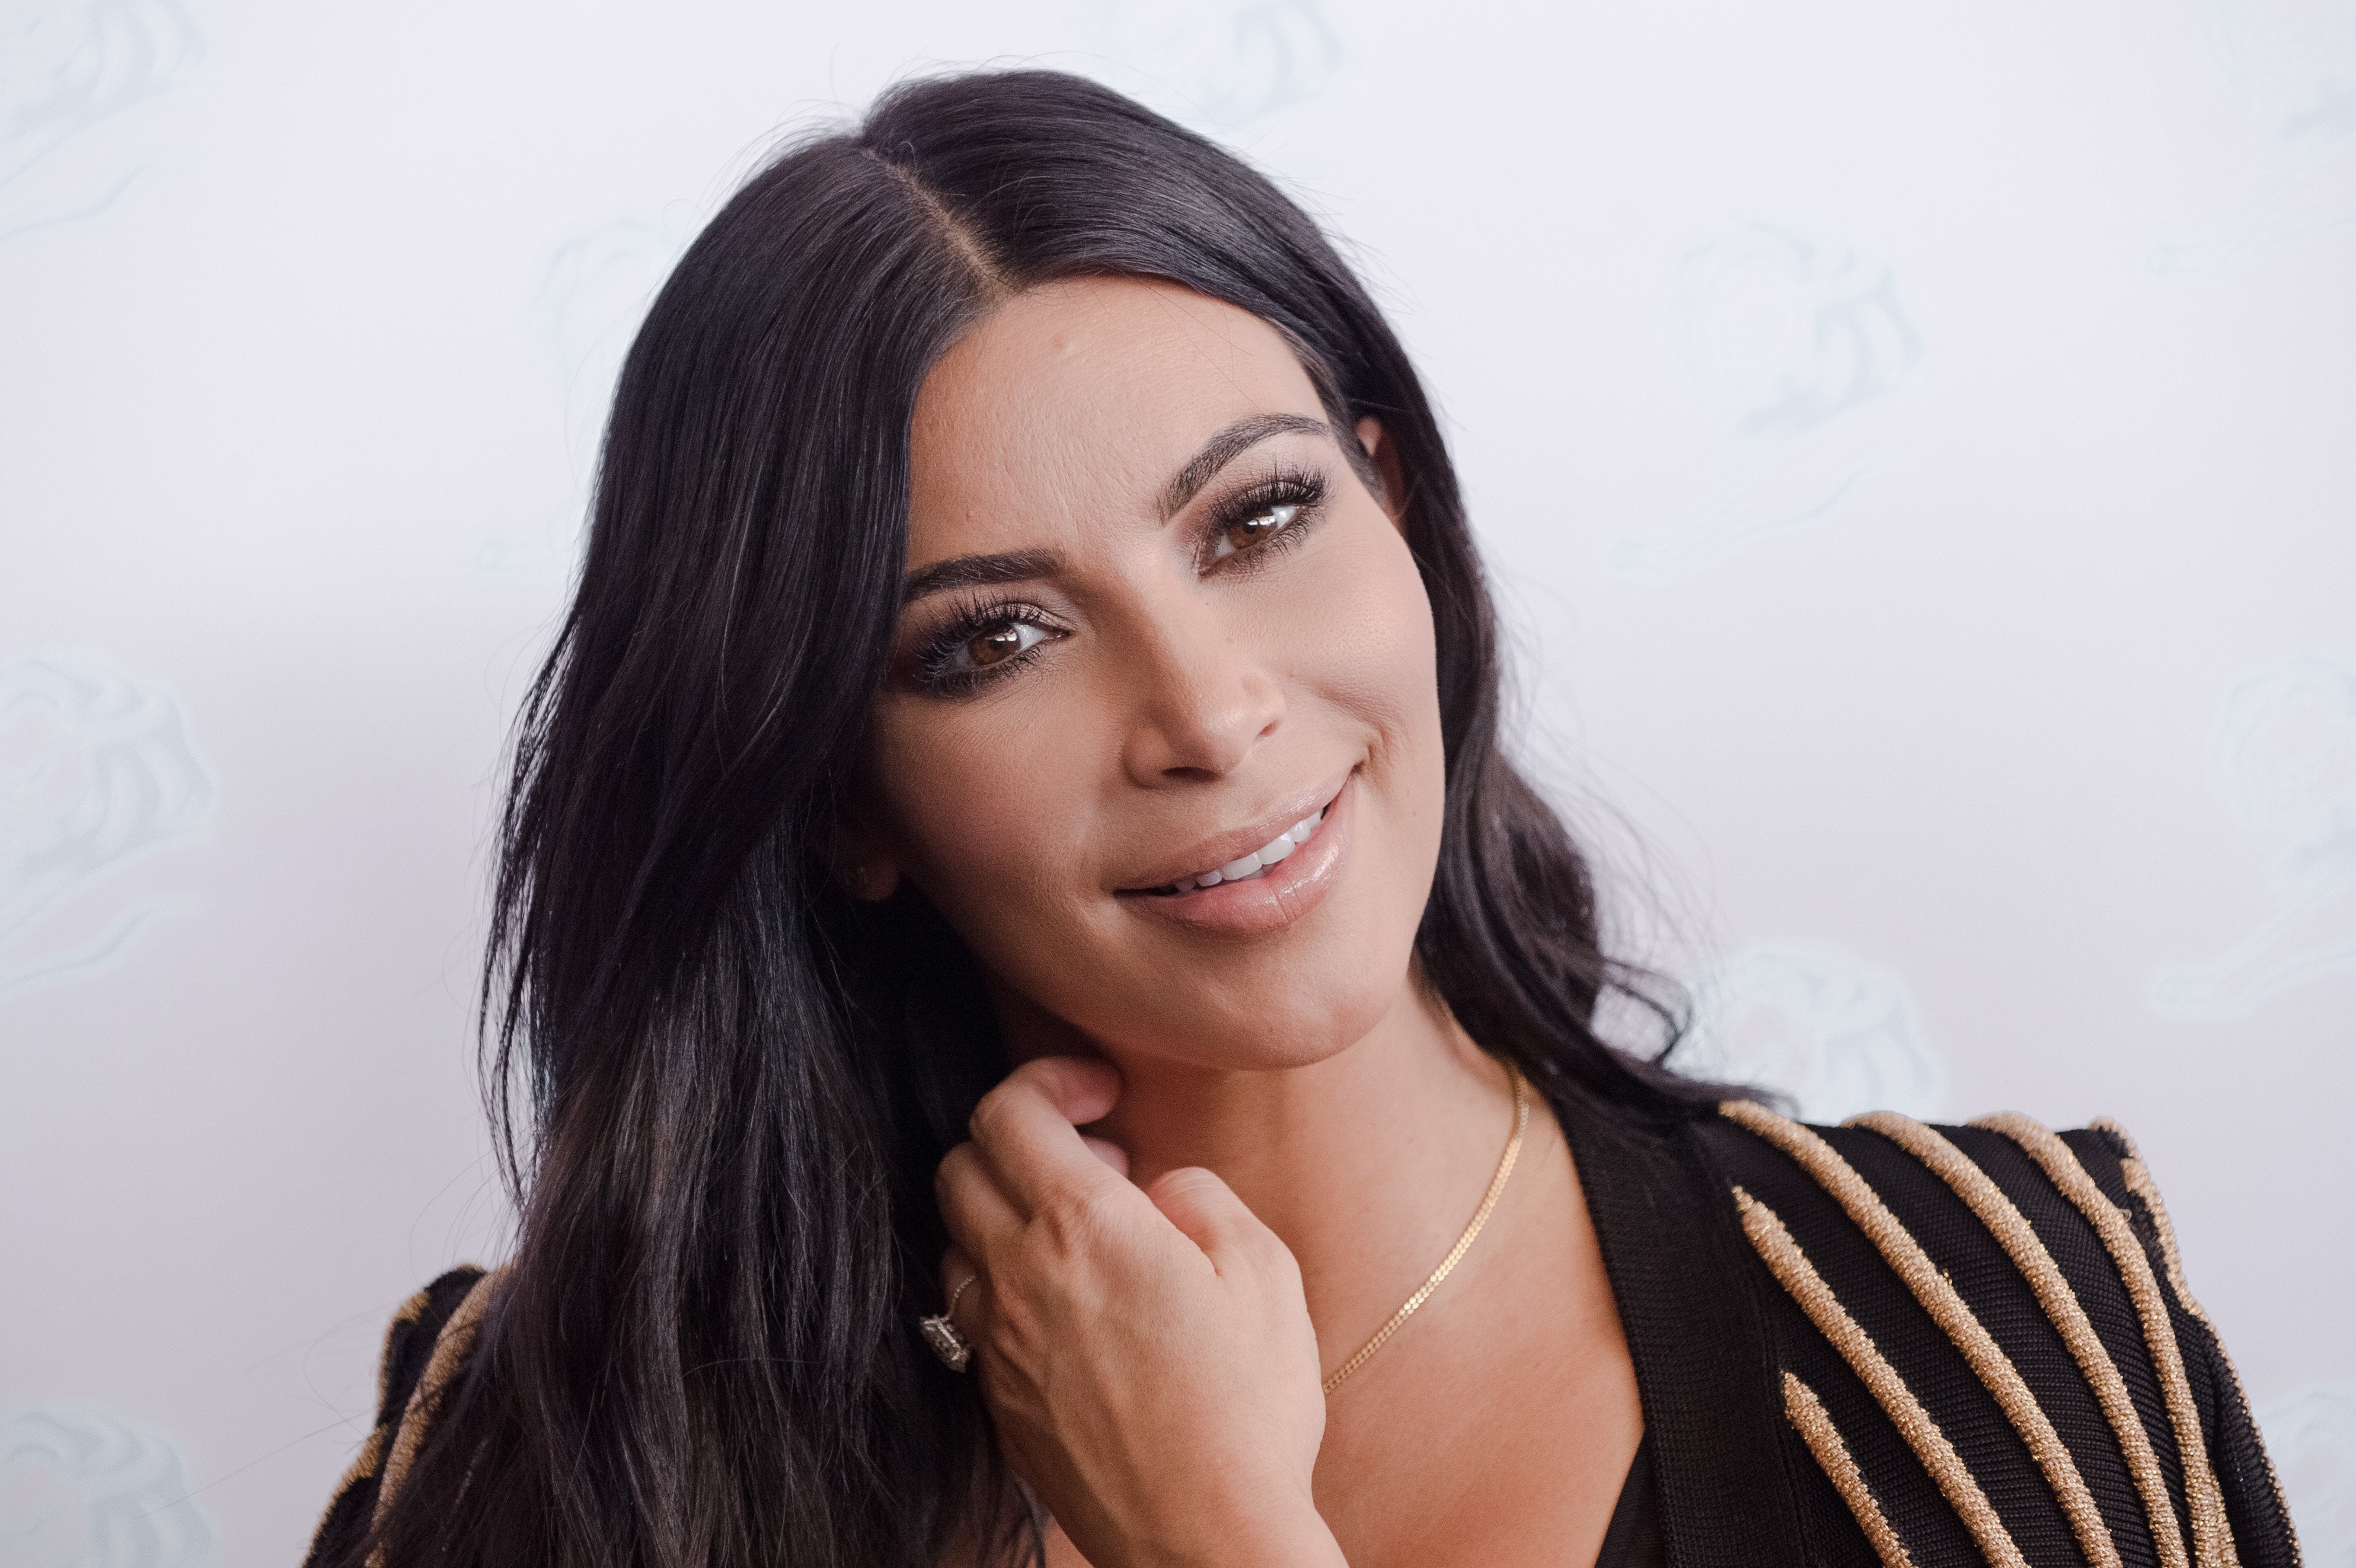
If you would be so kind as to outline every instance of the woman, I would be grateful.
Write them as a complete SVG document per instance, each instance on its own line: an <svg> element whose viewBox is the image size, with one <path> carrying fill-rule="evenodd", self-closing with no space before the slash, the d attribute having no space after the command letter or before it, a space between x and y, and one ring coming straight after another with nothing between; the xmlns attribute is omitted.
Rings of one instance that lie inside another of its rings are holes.
<svg viewBox="0 0 2356 1568"><path fill-rule="evenodd" d="M620 377L579 595L524 716L492 948L502 1128L512 1066L530 1088L519 1248L503 1270L447 1275L404 1308L388 1340L380 1423L322 1522L313 1561L612 1563L2290 1563L2290 1536L2236 1384L2175 1269L2163 1214L2122 1134L2003 1125L1935 1132L1899 1118L1814 1131L1610 1049L1591 1026L1606 989L1644 995L1599 954L1590 877L1558 821L1499 753L1494 621L1444 447L1413 370L1365 293L1306 217L1233 157L1098 86L1022 71L903 87L851 133L803 144L753 179L693 245L655 304Z"/></svg>

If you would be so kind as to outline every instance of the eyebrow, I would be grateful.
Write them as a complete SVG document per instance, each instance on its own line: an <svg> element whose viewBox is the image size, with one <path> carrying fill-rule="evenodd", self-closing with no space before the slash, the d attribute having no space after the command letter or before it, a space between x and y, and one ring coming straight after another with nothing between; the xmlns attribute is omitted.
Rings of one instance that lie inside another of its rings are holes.
<svg viewBox="0 0 2356 1568"><path fill-rule="evenodd" d="M1214 476L1245 452L1262 442L1284 434L1328 435L1333 429L1327 421L1290 413L1265 413L1244 417L1217 431L1203 443L1164 486L1158 502L1160 515L1165 521L1190 502ZM1053 550L1033 549L950 558L909 573L904 581L903 604L931 594L957 589L1046 578L1062 570L1062 557Z"/></svg>
<svg viewBox="0 0 2356 1568"><path fill-rule="evenodd" d="M903 598L904 604L930 594L960 588L1033 580L1053 576L1062 566L1062 557L1053 550L1033 549L993 554L969 555L948 559L910 573L905 581Z"/></svg>
<svg viewBox="0 0 2356 1568"><path fill-rule="evenodd" d="M1178 471L1164 488L1160 502L1160 514L1165 521L1184 507L1222 469L1253 445L1281 434L1329 434L1332 429L1326 421L1290 413L1265 413L1239 419L1212 435Z"/></svg>

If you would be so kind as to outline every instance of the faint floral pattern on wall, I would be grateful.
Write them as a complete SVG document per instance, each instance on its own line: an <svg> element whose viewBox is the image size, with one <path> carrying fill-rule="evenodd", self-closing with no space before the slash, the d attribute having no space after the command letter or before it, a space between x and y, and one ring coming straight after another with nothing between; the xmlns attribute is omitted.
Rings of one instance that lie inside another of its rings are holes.
<svg viewBox="0 0 2356 1568"><path fill-rule="evenodd" d="M526 333L562 412L564 496L549 513L520 528L498 532L481 541L476 565L494 576L531 578L561 576L573 566L590 504L599 445L621 364L655 296L694 234L685 221L623 218L599 226L560 244L550 256L526 321Z"/></svg>
<svg viewBox="0 0 2356 1568"><path fill-rule="evenodd" d="M157 852L194 842L201 836L213 803L214 784L190 745L187 722L177 702L164 691L88 656L38 656L0 663L0 996L34 984L96 972L122 955L141 926L171 905L167 898L114 896L116 873Z"/></svg>
<svg viewBox="0 0 2356 1568"><path fill-rule="evenodd" d="M1676 579L1702 571L1762 538L1823 519L1844 506L1877 469L1894 457L1887 414L1890 400L1913 379L1922 357L1922 342L1901 304L1890 266L1846 243L1756 222L1697 245L1684 257L1673 283L1669 325L1674 345L1720 435L1696 498L1671 518L1622 535L1609 548L1608 564L1631 575Z"/></svg>
<svg viewBox="0 0 2356 1568"><path fill-rule="evenodd" d="M2162 1013L2219 1019L2247 1015L2289 987L2356 968L2356 656L2313 654L2290 658L2246 676L2229 693L2210 740L2210 763L2214 788L2271 870L2272 908L2251 931L2211 959L2169 968L2156 981L2151 1002Z"/></svg>
<svg viewBox="0 0 2356 1568"><path fill-rule="evenodd" d="M2356 227L2356 0L2207 0L2203 7L2211 50L2242 120L2241 134L2246 143L2244 192L2222 211L2154 248L2149 263L2157 272L2198 278L2229 275L2302 240Z"/></svg>
<svg viewBox="0 0 2356 1568"><path fill-rule="evenodd" d="M0 9L0 239L104 211L161 148L160 138L130 123L135 110L182 80L201 53L198 34L177 0L16 0Z"/></svg>
<svg viewBox="0 0 2356 1568"><path fill-rule="evenodd" d="M1751 946L1723 959L1693 983L1694 1024L1671 1061L1680 1072L1697 1077L1768 1087L1789 1095L1804 1119L1828 1123L1870 1109L1892 1109L1921 1117L1940 1114L1944 1093L1944 1069L1927 1042L1906 987L1899 977L1835 945L1794 943Z"/></svg>
<svg viewBox="0 0 2356 1568"><path fill-rule="evenodd" d="M2315 1384L2264 1406L2255 1413L2292 1515L2306 1568L2356 1568L2356 1384Z"/></svg>
<svg viewBox="0 0 2356 1568"><path fill-rule="evenodd" d="M0 1564L7 1568L198 1568L215 1560L213 1531L191 1495L180 1453L168 1437L98 1404L59 1403L18 1408L0 1421Z"/></svg>
<svg viewBox="0 0 2356 1568"><path fill-rule="evenodd" d="M1172 0L1113 0L1104 8L1105 53L1141 79L1136 85L1183 117L1215 129L1243 129L1323 91L1343 63L1344 44L1315 0L1257 0L1253 3L1187 5Z"/></svg>

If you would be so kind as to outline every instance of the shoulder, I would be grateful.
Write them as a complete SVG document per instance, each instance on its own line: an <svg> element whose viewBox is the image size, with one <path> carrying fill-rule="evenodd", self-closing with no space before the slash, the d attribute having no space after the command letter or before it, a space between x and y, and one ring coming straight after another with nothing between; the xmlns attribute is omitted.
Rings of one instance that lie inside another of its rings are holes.
<svg viewBox="0 0 2356 1568"><path fill-rule="evenodd" d="M2186 1284L2164 1205L2130 1138L2112 1123L2058 1134L2018 1115L1942 1127L1880 1112L1834 1127L1804 1125L1753 1104L1730 1103L1697 1127L1697 1144L1753 1261L1790 1429L1822 1478L1823 1511L1844 1510L1881 1562L1984 1558L1992 1563L2157 1563L2167 1568L2296 1563L2281 1500L2229 1361Z"/></svg>
<svg viewBox="0 0 2356 1568"><path fill-rule="evenodd" d="M498 1276L467 1264L446 1272L408 1299L394 1314L387 1330L379 1370L377 1407L373 1427L338 1484L324 1512L305 1561L305 1568L356 1563L381 1500L397 1488L430 1424L435 1408L471 1349Z"/></svg>

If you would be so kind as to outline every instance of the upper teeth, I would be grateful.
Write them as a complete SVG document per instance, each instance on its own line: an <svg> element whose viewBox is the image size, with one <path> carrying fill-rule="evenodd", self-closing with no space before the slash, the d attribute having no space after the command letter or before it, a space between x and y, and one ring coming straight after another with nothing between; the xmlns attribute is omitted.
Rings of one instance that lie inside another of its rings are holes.
<svg viewBox="0 0 2356 1568"><path fill-rule="evenodd" d="M1288 856L1312 835L1322 821L1324 808L1320 808L1257 850L1233 861L1193 876L1179 878L1171 885L1178 893L1215 886L1224 881L1236 881L1253 878Z"/></svg>

